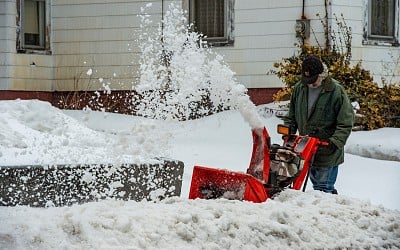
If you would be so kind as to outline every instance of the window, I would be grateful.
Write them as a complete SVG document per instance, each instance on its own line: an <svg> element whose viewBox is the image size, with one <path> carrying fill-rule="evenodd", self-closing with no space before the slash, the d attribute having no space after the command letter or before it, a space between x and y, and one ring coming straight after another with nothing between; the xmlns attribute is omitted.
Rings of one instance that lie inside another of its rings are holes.
<svg viewBox="0 0 400 250"><path fill-rule="evenodd" d="M194 30L206 36L205 40L211 45L215 46L219 46L232 45L234 41L233 38L234 4L234 0L189 0L189 21L193 24Z"/></svg>
<svg viewBox="0 0 400 250"><path fill-rule="evenodd" d="M19 30L17 46L19 52L25 52L28 50L45 50L49 48L49 45L46 38L48 34L46 34L46 24L47 20L46 15L46 0L19 0L17 5L19 16Z"/></svg>
<svg viewBox="0 0 400 250"><path fill-rule="evenodd" d="M368 32L367 39L374 41L380 41L383 43L390 43L398 46L399 28L399 0L369 0L368 5Z"/></svg>

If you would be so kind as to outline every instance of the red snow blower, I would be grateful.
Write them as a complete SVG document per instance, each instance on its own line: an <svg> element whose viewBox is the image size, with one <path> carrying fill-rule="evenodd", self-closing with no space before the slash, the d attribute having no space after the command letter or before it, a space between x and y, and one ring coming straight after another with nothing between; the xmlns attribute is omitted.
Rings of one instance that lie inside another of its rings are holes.
<svg viewBox="0 0 400 250"><path fill-rule="evenodd" d="M189 199L214 199L221 198L250 201L258 203L263 202L272 197L286 188L291 188L299 191L303 185L303 192L307 183L309 167L317 150L320 145L324 146L325 143L314 137L296 135L289 133L289 127L282 125L278 125L278 133L283 135L283 145L271 144L269 135L265 127L252 130L253 142L253 150L250 165L246 173L242 173L199 166L194 166L189 196Z"/></svg>

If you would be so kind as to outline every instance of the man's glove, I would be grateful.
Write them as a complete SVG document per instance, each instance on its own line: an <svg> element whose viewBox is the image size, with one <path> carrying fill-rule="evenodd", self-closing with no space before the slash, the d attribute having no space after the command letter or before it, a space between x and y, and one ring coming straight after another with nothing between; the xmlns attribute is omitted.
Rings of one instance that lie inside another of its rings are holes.
<svg viewBox="0 0 400 250"><path fill-rule="evenodd" d="M327 139L328 140L323 140L327 146L325 146L331 154L332 153L338 149L338 148L331 140Z"/></svg>

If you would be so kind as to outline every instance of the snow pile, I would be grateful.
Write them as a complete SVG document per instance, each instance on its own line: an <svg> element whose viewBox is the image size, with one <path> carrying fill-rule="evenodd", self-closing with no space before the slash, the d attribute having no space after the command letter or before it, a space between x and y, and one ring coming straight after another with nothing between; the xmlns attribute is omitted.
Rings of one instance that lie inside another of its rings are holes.
<svg viewBox="0 0 400 250"><path fill-rule="evenodd" d="M250 127L237 111L226 111L197 120L183 122L151 121L138 117L98 112L72 111L61 111L41 101L0 101L1 138L0 165L13 165L41 160L37 154L46 159L65 161L74 161L79 157L69 152L79 152L82 160L104 159L101 154L114 154L112 147L118 147L119 143L129 149L137 149L139 156L146 156L149 150L142 149L148 140L163 144L163 137L171 137L171 157L185 162L184 180L181 197L169 199L159 202L140 202L107 200L68 207L29 208L24 206L14 207L0 207L0 249L230 249L246 249L269 248L273 249L362 248L400 248L400 205L397 188L400 184L400 162L376 160L347 154L345 163L340 167L337 185L340 195L336 196L310 190L310 184L306 192L286 190L275 199L261 204L223 200L187 200L193 164L244 172L249 163L252 143ZM358 132L353 133L350 141L362 148L364 144L369 145L378 142L370 134L376 134L383 138L389 137L384 132L398 134L398 129L384 130L365 132L364 137L371 141L359 140ZM280 120L273 115L262 120L264 125L268 128L274 143L282 139L273 129ZM399 146L398 140L392 148L387 149L387 155L394 154ZM69 142L67 146L59 145L63 135ZM384 180L385 185L376 185L377 180ZM59 135L59 130L65 134Z"/></svg>
<svg viewBox="0 0 400 250"><path fill-rule="evenodd" d="M142 8L141 23L141 31L139 35L139 46L141 53L140 79L134 90L139 94L137 100L135 100L137 113L146 117L171 120L184 120L214 113L218 111L229 109L238 109L251 127L256 128L262 127L261 121L254 105L246 93L246 88L237 82L234 75L221 56L204 46L200 34L190 31L182 9L178 8L172 3L166 13L165 18L155 33L150 30L153 24L150 16L145 14L146 8Z"/></svg>
<svg viewBox="0 0 400 250"><path fill-rule="evenodd" d="M382 128L377 130L369 131L360 131L356 133L352 133L346 145L346 152L352 154L372 158L384 160L400 161L400 148L397 146L400 140L400 134L397 128ZM387 136L382 137L382 134L387 135Z"/></svg>
<svg viewBox="0 0 400 250"><path fill-rule="evenodd" d="M46 102L31 100L19 100L15 101L0 101L0 165L36 165L73 164L88 164L113 163L117 164L130 163L144 163L153 161L154 157L164 156L165 149L168 145L168 134L162 135L155 133L156 127L153 121L142 119L140 123L130 124L129 131L122 131L118 134L109 133L105 134L91 129L74 119L66 115L60 110ZM97 112L89 112L84 116L93 115ZM104 116L106 114L98 112Z"/></svg>
<svg viewBox="0 0 400 250"><path fill-rule="evenodd" d="M147 202L125 202L110 200L61 208L34 209L25 207L0 208L0 217L4 226L0 228L0 245L2 249L166 249L314 249L332 249L353 248L360 249L400 248L400 212L390 210L346 197L329 195L314 191L303 193L297 191L287 190L274 200L259 204L245 202L224 200L184 200L177 198L171 198L157 203ZM25 222L29 217L29 223Z"/></svg>
<svg viewBox="0 0 400 250"><path fill-rule="evenodd" d="M141 202L108 200L58 208L0 207L0 249L281 249L400 248L400 204L397 188L400 184L400 162L370 159L352 155L347 153L362 154L367 148L370 158L385 150L387 155L398 155L399 140L387 140L390 136L399 134L397 129L376 131L380 138L385 138L385 146L377 147L377 142L369 136L376 132L353 133L346 148L346 161L340 169L337 185L340 195L337 196L309 190L305 192L286 190L275 199L261 204L224 200L186 200L190 183L192 167L198 165L229 169L235 171L245 171L250 161L251 151L251 128L267 127L274 142L281 143L281 136L273 132L279 120L274 116L265 115L262 119L246 94L246 89L234 80L234 73L223 63L223 58L205 48L196 45L201 42L200 35L188 31L181 10L172 6L157 34L151 34L148 25L153 25L148 15L143 15L143 32L141 49L143 53L140 82L135 90L143 96L138 105L138 112L144 116L159 119L153 120L137 117L88 111L61 111L44 102L36 101L0 101L0 166L42 164L105 163L134 163L148 162L155 156L167 155L185 163L182 196L157 202ZM238 111L226 111L196 120L183 122L169 121L205 114L229 107ZM197 104L203 102L211 103L208 110ZM385 206L371 205L368 199ZM376 180L385 181L385 185L378 184ZM86 176L85 180L90 182L92 177Z"/></svg>

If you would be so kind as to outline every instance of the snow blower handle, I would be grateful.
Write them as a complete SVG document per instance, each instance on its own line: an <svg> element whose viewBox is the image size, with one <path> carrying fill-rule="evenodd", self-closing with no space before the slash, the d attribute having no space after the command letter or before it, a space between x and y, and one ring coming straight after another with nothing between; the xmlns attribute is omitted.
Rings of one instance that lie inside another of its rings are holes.
<svg viewBox="0 0 400 250"><path fill-rule="evenodd" d="M321 140L319 145L324 147L329 148L327 149L331 152L329 153L332 153L339 148L330 140L328 139L324 139L326 140Z"/></svg>
<svg viewBox="0 0 400 250"><path fill-rule="evenodd" d="M321 140L319 144L321 146L326 147L330 147L328 146L332 143L328 140Z"/></svg>

